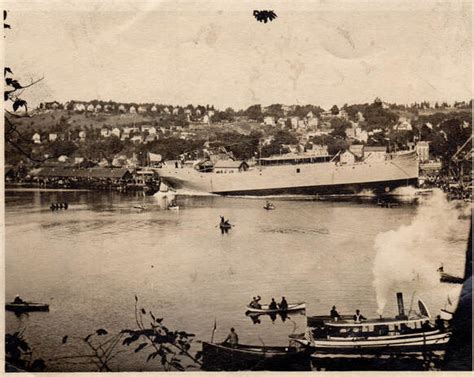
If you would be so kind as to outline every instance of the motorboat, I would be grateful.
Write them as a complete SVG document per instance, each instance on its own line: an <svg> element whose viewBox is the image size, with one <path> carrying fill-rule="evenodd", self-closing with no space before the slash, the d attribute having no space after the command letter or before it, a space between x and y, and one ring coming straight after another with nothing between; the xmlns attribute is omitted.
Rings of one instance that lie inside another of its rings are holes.
<svg viewBox="0 0 474 377"><path fill-rule="evenodd" d="M214 343L202 342L203 370L216 371L261 370L277 371L302 370L310 370L309 351L302 347L293 347L237 344L233 345L225 343Z"/></svg>
<svg viewBox="0 0 474 377"><path fill-rule="evenodd" d="M276 309L270 309L269 305L264 304L257 308L247 305L247 313L258 313L267 314L274 313L289 312L305 310L306 306L305 302L301 302L297 303L292 303L287 305L289 306L285 309L278 308Z"/></svg>
<svg viewBox="0 0 474 377"><path fill-rule="evenodd" d="M311 318L311 325L307 328L305 333L295 337L299 343L312 348L316 355L326 354L339 355L355 355L359 356L370 354L420 352L443 350L448 342L451 334L449 330L444 327L444 321L442 327L433 327L430 323L430 314L425 304L419 299L418 304L419 312L411 316L405 315L401 293L397 294L400 314L393 318L377 318L358 321L345 317L328 319L327 316L321 316L319 322L317 316Z"/></svg>

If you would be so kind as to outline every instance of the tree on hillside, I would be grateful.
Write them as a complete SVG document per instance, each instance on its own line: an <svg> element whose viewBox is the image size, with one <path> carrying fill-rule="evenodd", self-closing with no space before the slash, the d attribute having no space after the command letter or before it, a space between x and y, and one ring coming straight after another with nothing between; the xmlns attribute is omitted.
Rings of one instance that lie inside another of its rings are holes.
<svg viewBox="0 0 474 377"><path fill-rule="evenodd" d="M260 122L264 121L263 120L263 116L261 106L260 104L256 104L249 107L244 111L244 115L245 115L250 119Z"/></svg>
<svg viewBox="0 0 474 377"><path fill-rule="evenodd" d="M343 138L347 137L345 132L346 130L347 129L351 127L351 123L345 120L338 118L332 118L330 122L333 130L331 133L332 136L337 136Z"/></svg>
<svg viewBox="0 0 474 377"><path fill-rule="evenodd" d="M337 105L333 105L330 110L333 115L338 115L339 113L339 109Z"/></svg>

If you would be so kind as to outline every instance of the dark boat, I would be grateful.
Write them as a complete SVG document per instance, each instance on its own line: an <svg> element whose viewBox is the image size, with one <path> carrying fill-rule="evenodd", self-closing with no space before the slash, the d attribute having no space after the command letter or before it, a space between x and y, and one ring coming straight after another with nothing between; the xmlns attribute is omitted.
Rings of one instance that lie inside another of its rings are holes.
<svg viewBox="0 0 474 377"><path fill-rule="evenodd" d="M446 283L457 284L463 284L464 280L463 278L455 276L449 274L444 272L440 272L440 282Z"/></svg>
<svg viewBox="0 0 474 377"><path fill-rule="evenodd" d="M310 351L305 348L249 345L240 345L232 346L228 344L208 343L204 341L202 350L203 354L203 369L211 371L265 370L272 371L295 371L310 370Z"/></svg>
<svg viewBox="0 0 474 377"><path fill-rule="evenodd" d="M13 303L6 303L5 305L5 309L9 311L13 311L18 313L21 312L27 312L40 311L44 312L49 311L49 306L48 304L36 303L22 302L24 303L15 303L11 302Z"/></svg>

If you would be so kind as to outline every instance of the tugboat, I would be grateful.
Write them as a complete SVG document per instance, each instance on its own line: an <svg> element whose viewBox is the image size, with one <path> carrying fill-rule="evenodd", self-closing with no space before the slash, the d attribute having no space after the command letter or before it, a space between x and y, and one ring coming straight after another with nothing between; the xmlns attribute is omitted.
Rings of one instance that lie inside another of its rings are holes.
<svg viewBox="0 0 474 377"><path fill-rule="evenodd" d="M305 334L295 337L300 344L310 347L315 352L312 357L316 358L331 355L331 358L346 358L372 355L407 353L420 353L430 351L443 350L448 342L451 334L450 330L445 328L443 320L438 316L435 328L430 323L430 314L424 303L420 300L418 301L419 313L410 317L404 314L402 293L397 293L397 300L400 314L393 318L377 318L357 321L346 316L333 319L327 316L308 317L308 327Z"/></svg>

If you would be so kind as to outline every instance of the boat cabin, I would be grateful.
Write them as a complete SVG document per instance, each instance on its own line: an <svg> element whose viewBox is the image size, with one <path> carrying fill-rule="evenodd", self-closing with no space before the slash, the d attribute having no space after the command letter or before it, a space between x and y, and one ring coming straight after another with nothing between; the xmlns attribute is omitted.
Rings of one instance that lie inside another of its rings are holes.
<svg viewBox="0 0 474 377"><path fill-rule="evenodd" d="M313 332L314 339L352 338L367 337L394 336L436 330L426 323L429 317L419 317L421 318L403 320L395 319L372 319L360 322L350 321L337 321L325 322L323 326L316 327Z"/></svg>

